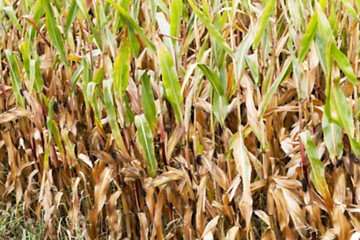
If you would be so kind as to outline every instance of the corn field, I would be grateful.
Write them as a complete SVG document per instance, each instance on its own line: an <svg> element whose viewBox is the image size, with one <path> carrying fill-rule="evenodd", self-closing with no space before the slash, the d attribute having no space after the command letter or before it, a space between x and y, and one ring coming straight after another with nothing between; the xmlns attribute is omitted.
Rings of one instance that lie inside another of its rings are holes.
<svg viewBox="0 0 360 240"><path fill-rule="evenodd" d="M360 0L230 0L0 0L0 239L282 239L360 239L360 83Z"/></svg>

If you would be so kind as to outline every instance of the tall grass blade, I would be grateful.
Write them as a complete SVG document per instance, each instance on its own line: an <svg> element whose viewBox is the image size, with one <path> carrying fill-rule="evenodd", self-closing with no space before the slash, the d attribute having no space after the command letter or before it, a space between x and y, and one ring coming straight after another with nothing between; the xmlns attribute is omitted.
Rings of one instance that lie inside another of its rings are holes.
<svg viewBox="0 0 360 240"><path fill-rule="evenodd" d="M9 50L5 50L5 54L8 62L9 63L11 79L13 90L14 93L17 100L21 107L23 107L25 106L24 99L20 92L21 88L22 90L21 84L19 68L18 62L16 56Z"/></svg>
<svg viewBox="0 0 360 240"><path fill-rule="evenodd" d="M262 12L260 17L256 26L256 30L253 45L253 49L254 49L258 48L261 38L268 24L270 16L273 14L276 4L277 1L275 0L268 0L264 9Z"/></svg>
<svg viewBox="0 0 360 240"><path fill-rule="evenodd" d="M171 104L175 112L176 117L179 123L182 122L182 101L181 88L178 77L171 54L162 46L158 51L158 56L160 68L163 78L163 82L166 94L166 97Z"/></svg>
<svg viewBox="0 0 360 240"><path fill-rule="evenodd" d="M151 85L149 75L145 72L144 72L141 77L142 81L141 96L141 101L144 113L147 120L150 126L153 130L156 128L157 122L156 113L156 109L154 97Z"/></svg>
<svg viewBox="0 0 360 240"><path fill-rule="evenodd" d="M315 188L321 195L324 199L325 203L328 208L332 208L333 204L333 202L325 177L325 172L324 167L321 161L318 156L317 149L315 144L311 138L310 132L308 130L300 134L301 140L304 145L311 164L312 169L311 172L311 179L313 183Z"/></svg>
<svg viewBox="0 0 360 240"><path fill-rule="evenodd" d="M122 42L121 43L114 65L113 73L114 85L116 91L121 98L124 93L128 85L128 81L130 69L131 50L128 38L124 38Z"/></svg>
<svg viewBox="0 0 360 240"><path fill-rule="evenodd" d="M148 172L151 177L155 177L156 176L157 168L157 161L155 157L153 143L153 136L152 136L150 128L144 117L145 116L137 116L139 115L135 116L135 123L137 130L139 142L144 154L146 161L148 169Z"/></svg>
<svg viewBox="0 0 360 240"><path fill-rule="evenodd" d="M62 61L63 63L67 64L67 60L65 51L64 47L64 43L62 38L61 33L56 23L55 16L50 1L45 1L46 13L46 25L49 36L52 43L55 48L59 53Z"/></svg>

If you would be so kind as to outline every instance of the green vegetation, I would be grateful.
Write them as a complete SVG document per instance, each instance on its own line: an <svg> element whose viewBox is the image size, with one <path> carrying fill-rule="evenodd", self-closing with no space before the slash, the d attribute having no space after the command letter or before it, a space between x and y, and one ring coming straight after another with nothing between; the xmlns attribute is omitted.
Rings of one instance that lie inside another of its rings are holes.
<svg viewBox="0 0 360 240"><path fill-rule="evenodd" d="M0 235L2 239L338 239L350 239L354 232L360 232L360 100L359 96L360 62L360 0L338 0L305 1L301 0L226 1L214 0L108 0L104 1L76 0L0 0Z"/></svg>

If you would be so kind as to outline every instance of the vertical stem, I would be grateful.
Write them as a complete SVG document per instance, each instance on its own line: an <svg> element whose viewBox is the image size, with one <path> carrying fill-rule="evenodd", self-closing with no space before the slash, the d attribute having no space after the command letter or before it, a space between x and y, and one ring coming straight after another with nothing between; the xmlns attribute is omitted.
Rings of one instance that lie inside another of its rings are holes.
<svg viewBox="0 0 360 240"><path fill-rule="evenodd" d="M2 89L3 100L4 110L5 112L6 110L6 97L5 86L5 82L3 77L2 79L2 87L1 85Z"/></svg>
<svg viewBox="0 0 360 240"><path fill-rule="evenodd" d="M128 135L126 129L127 128L126 123L125 114L123 105L122 96L120 96L121 114L122 113L124 124L124 128L122 128L122 129L124 136L127 149L128 150L130 150L129 141L128 139Z"/></svg>
<svg viewBox="0 0 360 240"><path fill-rule="evenodd" d="M306 181L306 183L309 183L308 179L308 175L307 170L305 163L305 154L304 147L300 138L300 134L302 133L302 117L303 119L302 112L302 105L301 86L301 64L299 61L298 78L299 97L299 142L301 157L301 161L303 173L303 175ZM298 56L300 52L300 41L298 37L297 45L298 51Z"/></svg>
<svg viewBox="0 0 360 240"><path fill-rule="evenodd" d="M185 46L186 36L185 37L186 32L185 21L182 26L183 30L183 39L182 43L183 41L183 46ZM184 63L184 68L186 72L187 69L187 57L185 52L184 55L184 61L183 59Z"/></svg>
<svg viewBox="0 0 360 240"><path fill-rule="evenodd" d="M162 157L164 165L167 166L166 152L165 148L164 137L164 128L163 117L163 113L160 109L160 141L162 153ZM162 99L160 85L158 82L159 90L159 94L158 92L160 107L161 110L162 108ZM158 73L155 68L155 73L157 81L159 80ZM155 57L154 59L156 59Z"/></svg>

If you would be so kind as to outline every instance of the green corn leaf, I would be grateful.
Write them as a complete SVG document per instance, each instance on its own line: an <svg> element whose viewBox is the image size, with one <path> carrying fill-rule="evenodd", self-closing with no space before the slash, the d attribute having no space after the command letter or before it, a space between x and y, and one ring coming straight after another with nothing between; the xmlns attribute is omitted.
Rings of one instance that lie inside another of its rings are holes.
<svg viewBox="0 0 360 240"><path fill-rule="evenodd" d="M321 35L318 30L315 37L315 48L320 61L321 66L325 74L327 71L326 56L326 52L328 44L327 45L321 36Z"/></svg>
<svg viewBox="0 0 360 240"><path fill-rule="evenodd" d="M210 19L210 15L209 6L207 0L202 0L202 7L204 15L209 19Z"/></svg>
<svg viewBox="0 0 360 240"><path fill-rule="evenodd" d="M135 116L135 123L137 130L139 142L143 152L144 156L145 157L148 169L148 172L151 177L155 177L156 176L157 168L157 161L155 157L153 143L153 136L152 136L150 128L143 115L139 116Z"/></svg>
<svg viewBox="0 0 360 240"><path fill-rule="evenodd" d="M216 91L219 95L223 96L225 93L225 91L221 81L217 73L213 70L208 67L204 64L198 64L198 66L202 71L210 82L212 86Z"/></svg>
<svg viewBox="0 0 360 240"><path fill-rule="evenodd" d="M112 86L112 82L109 80L103 82L104 86L104 95L103 93L104 98L105 106L108 116L111 129L116 142L121 149L126 150L126 147L122 138L118 124L116 116L113 98L112 91L111 92Z"/></svg>
<svg viewBox="0 0 360 240"><path fill-rule="evenodd" d="M354 137L354 133L355 129L350 107L345 97L340 88L339 83L335 82L332 86L330 92L330 96L326 96L331 99L330 100L330 107L331 121L333 121L345 130L349 136L350 137Z"/></svg>
<svg viewBox="0 0 360 240"><path fill-rule="evenodd" d="M50 1L45 1L46 9L46 25L49 36L51 41L53 45L60 55L61 59L65 64L67 63L65 50L64 47L64 43L62 38L61 33L57 25L56 24L56 20L54 14L53 9L50 3Z"/></svg>
<svg viewBox="0 0 360 240"><path fill-rule="evenodd" d="M323 12L324 11L326 10L327 3L327 0L320 0L319 2L319 6L321 6Z"/></svg>
<svg viewBox="0 0 360 240"><path fill-rule="evenodd" d="M45 151L44 158L44 168L45 170L49 171L49 157L50 147L51 135L50 135L48 143ZM45 176L44 174L43 176Z"/></svg>
<svg viewBox="0 0 360 240"><path fill-rule="evenodd" d="M321 195L324 199L325 200L325 204L327 204L327 202L332 202L331 196L328 187L327 183L325 178L324 167L321 161L318 156L317 149L315 143L312 141L311 136L309 131L307 129L307 131L300 134L301 140L304 146L305 146L306 152L310 161L312 169L311 172L311 179L315 187L315 188Z"/></svg>
<svg viewBox="0 0 360 240"><path fill-rule="evenodd" d="M215 92L213 95L213 107L214 115L221 125L223 128L225 125L225 119L227 115L228 107L228 103L227 99L225 95L220 95Z"/></svg>
<svg viewBox="0 0 360 240"><path fill-rule="evenodd" d="M118 93L118 96L122 96L125 92L126 89L128 85L128 80L130 68L131 53L131 49L128 38L124 38L120 45L116 60L114 64L113 74L115 91Z"/></svg>
<svg viewBox="0 0 360 240"><path fill-rule="evenodd" d="M126 124L128 125L132 122L134 122L135 115L132 111L130 107L130 106L129 102L127 98L123 98L123 103L125 115Z"/></svg>
<svg viewBox="0 0 360 240"><path fill-rule="evenodd" d="M253 35L250 31L245 37L241 43L236 53L236 58L235 62L237 70L236 73L236 77L237 81L240 81L240 77L245 64L245 56L247 55L252 43L253 43Z"/></svg>
<svg viewBox="0 0 360 240"><path fill-rule="evenodd" d="M34 5L33 9L34 15L33 13L33 18L36 24L40 23L39 22L40 17L44 14L45 11L43 7L43 0L37 0L35 4ZM31 28L29 36L29 41L33 42L33 41L35 38L35 34L37 33L36 29L31 26L28 27Z"/></svg>
<svg viewBox="0 0 360 240"><path fill-rule="evenodd" d="M103 67L101 68L96 72L92 81L96 83L97 84L101 85L104 78L104 71Z"/></svg>
<svg viewBox="0 0 360 240"><path fill-rule="evenodd" d="M102 130L101 117L102 112L103 108L103 96L98 84L99 84L103 83L101 79L101 83L96 83L95 80L94 81L89 83L87 87L88 96L91 98L90 101L92 107L94 111L95 119L96 124L100 130ZM97 72L101 72L100 70Z"/></svg>
<svg viewBox="0 0 360 240"><path fill-rule="evenodd" d="M356 86L358 82L356 77L350 64L347 58L337 47L335 43L336 42L332 42L331 48L332 54L334 57L337 63L337 64L343 72L351 82L354 86Z"/></svg>
<svg viewBox="0 0 360 240"><path fill-rule="evenodd" d="M341 158L342 154L343 154L343 150L341 142L342 135L341 132L342 130L340 126L335 123L329 123L328 118L327 120L326 114L323 114L322 124L322 128L323 130L325 143L329 152L331 159L337 158ZM337 151L334 150L337 148Z"/></svg>
<svg viewBox="0 0 360 240"><path fill-rule="evenodd" d="M254 49L258 48L261 38L268 24L270 17L274 11L276 4L277 1L275 0L268 0L266 6L264 10L263 10L256 27L256 33L254 39L253 45L253 49Z"/></svg>
<svg viewBox="0 0 360 240"><path fill-rule="evenodd" d="M300 45L299 56L299 63L302 63L304 60L310 48L310 45L312 41L316 35L317 29L317 15L315 12L311 19L306 30Z"/></svg>
<svg viewBox="0 0 360 240"><path fill-rule="evenodd" d="M129 28L135 29L138 33L143 39L149 48L154 52L156 52L156 48L154 44L147 38L143 31L140 27L130 16L126 10L114 2L110 0L107 0L107 3L108 2L112 5L119 11L121 16L125 19L128 25L128 29Z"/></svg>
<svg viewBox="0 0 360 240"><path fill-rule="evenodd" d="M85 60L83 59L80 64L78 68L73 74L71 78L71 88L74 93L75 87L75 86L80 76L83 71L84 67L84 62Z"/></svg>
<svg viewBox="0 0 360 240"><path fill-rule="evenodd" d="M20 73L17 59L13 53L9 50L5 50L5 54L8 61L10 67L10 71L12 86L15 96L21 107L23 107L25 106L24 97L20 94L21 86Z"/></svg>
<svg viewBox="0 0 360 240"><path fill-rule="evenodd" d="M61 139L60 133L57 126L56 125L55 121L53 119L53 108L55 99L53 96L50 101L49 100L48 111L47 126L50 132L49 134L53 135L57 145L60 153L62 157L64 162L65 162L65 153Z"/></svg>
<svg viewBox="0 0 360 240"><path fill-rule="evenodd" d="M182 13L182 0L172 0L171 11L170 32L171 36L176 37L178 37L179 26L180 24L180 20ZM172 39L173 44L175 44L176 40L174 39Z"/></svg>
<svg viewBox="0 0 360 240"><path fill-rule="evenodd" d="M291 55L293 63L292 64L293 68L292 75L295 82L295 84L298 96L301 98L305 98L307 95L307 90L305 86L304 79L302 78L302 74L300 69L299 66L298 58L296 58L295 53L293 50L292 43L292 41L289 41L288 47L289 45L289 51ZM300 75L299 73L300 71ZM300 87L299 85L300 83Z"/></svg>
<svg viewBox="0 0 360 240"><path fill-rule="evenodd" d="M182 104L181 87L179 82L178 77L171 54L162 46L158 51L158 56L160 68L163 78L163 83L165 88L166 94L167 99L171 104L175 112L178 122L182 122L182 112L181 108Z"/></svg>
<svg viewBox="0 0 360 240"><path fill-rule="evenodd" d="M332 78L331 73L332 75L332 69L334 64L334 60L333 60L331 51L331 47L332 46L328 45L325 56L326 66L327 71L325 71L326 75L326 98L324 108L324 112L330 122L333 122L331 118L330 98L331 94L332 82Z"/></svg>
<svg viewBox="0 0 360 240"><path fill-rule="evenodd" d="M70 4L70 6L66 20L65 29L65 37L67 37L70 30L71 26L73 22L76 18L78 13L79 13L80 9L77 4L76 0L72 0Z"/></svg>
<svg viewBox="0 0 360 240"><path fill-rule="evenodd" d="M258 58L257 54L246 55L245 57L247 64L248 65L252 75L253 79L256 85L260 83L259 80L260 80L259 77Z"/></svg>
<svg viewBox="0 0 360 240"><path fill-rule="evenodd" d="M206 27L210 33L211 35L222 48L232 57L234 57L234 54L232 50L228 45L221 35L216 29L215 27L199 8L196 5L193 0L188 0L189 3L196 15L200 20Z"/></svg>
<svg viewBox="0 0 360 240"><path fill-rule="evenodd" d="M352 150L353 151L355 155L359 157L360 155L360 144L355 138L349 137L350 142Z"/></svg>
<svg viewBox="0 0 360 240"><path fill-rule="evenodd" d="M30 62L30 88L29 92L31 92L32 88L34 88L35 92L42 92L43 88L43 81L42 76L40 70L39 64L37 60L31 59Z"/></svg>
<svg viewBox="0 0 360 240"><path fill-rule="evenodd" d="M108 26L105 26L103 30L104 32L104 37L106 45L110 50L111 55L114 57L115 57L115 42L114 37Z"/></svg>
<svg viewBox="0 0 360 240"><path fill-rule="evenodd" d="M136 34L133 28L128 28L128 32L126 33L128 33L129 41L131 45L132 53L133 51L134 56L138 56L140 47Z"/></svg>
<svg viewBox="0 0 360 240"><path fill-rule="evenodd" d="M318 31L319 31L325 46L327 46L329 42L329 41L333 41L332 32L332 30L329 22L325 14L322 10L318 5L316 5L316 9L318 24Z"/></svg>
<svg viewBox="0 0 360 240"><path fill-rule="evenodd" d="M29 92L32 92L35 82L35 74L36 70L35 69L35 65L36 61L33 59L31 59L30 62L30 70L29 77L30 83Z"/></svg>
<svg viewBox="0 0 360 240"><path fill-rule="evenodd" d="M338 28L337 24L338 26L338 20L337 15L335 9L335 5L333 1L331 4L331 6L329 19L329 23L331 27L333 30L335 38L337 37Z"/></svg>
<svg viewBox="0 0 360 240"><path fill-rule="evenodd" d="M29 46L27 41L25 38L25 40L20 46L20 48L19 48L22 55L23 62L27 76L28 75L29 77L30 73L30 55L28 49Z"/></svg>
<svg viewBox="0 0 360 240"><path fill-rule="evenodd" d="M91 72L90 59L87 57L85 57L84 60L83 78L82 84L84 99L87 110L89 107L89 97L87 93L87 86L88 84L91 80Z"/></svg>
<svg viewBox="0 0 360 240"><path fill-rule="evenodd" d="M35 77L34 88L36 92L42 92L43 90L43 86L44 84L41 71L40 70L40 65L39 60L36 60L35 63Z"/></svg>
<svg viewBox="0 0 360 240"><path fill-rule="evenodd" d="M141 96L142 108L143 106L144 113L147 120L152 129L155 130L155 128L157 124L156 113L156 109L153 92L152 89L149 76L145 71L142 75L141 80L142 78Z"/></svg>

